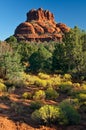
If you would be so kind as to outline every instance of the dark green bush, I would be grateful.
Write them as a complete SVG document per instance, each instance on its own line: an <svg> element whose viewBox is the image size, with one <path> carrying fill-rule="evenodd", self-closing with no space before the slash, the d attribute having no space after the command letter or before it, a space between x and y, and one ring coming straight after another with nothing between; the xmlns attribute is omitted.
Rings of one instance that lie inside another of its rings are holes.
<svg viewBox="0 0 86 130"><path fill-rule="evenodd" d="M62 102L61 102L59 106L61 111L61 115L59 119L59 123L62 124L70 124L75 125L73 124L78 124L80 120L80 116L77 111L72 105L68 104L66 104L68 103L64 101Z"/></svg>
<svg viewBox="0 0 86 130"><path fill-rule="evenodd" d="M75 108L79 108L80 104L79 100L77 99L79 98L68 98L66 99L65 99L62 101L66 103L64 104L68 104L71 105Z"/></svg>
<svg viewBox="0 0 86 130"><path fill-rule="evenodd" d="M72 89L72 83L70 82L65 82L59 85L59 91L62 93L70 94Z"/></svg>
<svg viewBox="0 0 86 130"><path fill-rule="evenodd" d="M46 93L46 99L50 99L53 100L57 99L59 95L56 91L57 90L55 90L52 88L48 88L45 93Z"/></svg>
<svg viewBox="0 0 86 130"><path fill-rule="evenodd" d="M67 102L63 102L58 106L46 105L42 107L38 110L34 111L31 116L31 118L35 121L39 123L47 124L49 125L53 124L68 125L74 125L79 124L80 118L80 116L76 110L72 105L65 103Z"/></svg>
<svg viewBox="0 0 86 130"><path fill-rule="evenodd" d="M84 102L82 101L86 101L86 93L80 93L76 95L78 96L76 97L80 100L78 101Z"/></svg>
<svg viewBox="0 0 86 130"><path fill-rule="evenodd" d="M84 90L75 90L71 91L71 97L76 98L78 98L80 102L81 101L86 101L86 91Z"/></svg>
<svg viewBox="0 0 86 130"><path fill-rule="evenodd" d="M43 106L43 103L40 101L33 101L32 103L31 101L30 108L31 109L34 111L37 109L38 109Z"/></svg>

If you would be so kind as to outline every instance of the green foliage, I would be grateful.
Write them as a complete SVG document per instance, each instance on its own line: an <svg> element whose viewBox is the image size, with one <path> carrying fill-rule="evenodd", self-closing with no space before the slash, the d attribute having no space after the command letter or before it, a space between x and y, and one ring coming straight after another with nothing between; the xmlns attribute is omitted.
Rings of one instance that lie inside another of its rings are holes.
<svg viewBox="0 0 86 130"><path fill-rule="evenodd" d="M68 104L72 106L77 109L80 107L80 103L78 99L79 98L68 98L66 99L65 99L62 101L63 103Z"/></svg>
<svg viewBox="0 0 86 130"><path fill-rule="evenodd" d="M50 99L53 100L57 99L59 95L56 91L57 90L55 90L52 88L48 88L45 93L46 93L46 99Z"/></svg>
<svg viewBox="0 0 86 130"><path fill-rule="evenodd" d="M19 54L18 53L13 51L11 47L6 43L4 43L2 42L0 46L0 66L1 76L5 78L11 79L19 77L21 71L23 71L22 64L21 66L20 59L21 61Z"/></svg>
<svg viewBox="0 0 86 130"><path fill-rule="evenodd" d="M45 99L46 96L44 91L42 90L38 90L40 91L36 91L34 97L33 95L33 99L38 100Z"/></svg>
<svg viewBox="0 0 86 130"><path fill-rule="evenodd" d="M15 102L12 102L11 104L11 108L13 111L14 112L18 115L21 115L23 112L23 106L22 105Z"/></svg>
<svg viewBox="0 0 86 130"><path fill-rule="evenodd" d="M16 57L17 57L17 53L19 55L18 58L16 59L19 60L22 64L24 63L28 63L28 66L25 66L26 73L27 72L32 71L30 72L37 73L42 72L49 73L53 72L63 74L68 73L65 75L64 76L64 81L71 80L71 75L75 78L77 78L83 80L86 78L86 58L86 44L85 46L86 40L86 32L81 30L77 27L76 26L67 33L65 33L62 43L54 42L44 42L42 45L41 43L39 44L34 42L28 43L24 41L20 42L17 42L16 38L13 36L12 36L6 40L10 44L3 47L4 52L5 52L3 57L3 59L1 55L0 61L4 61L0 63L0 66L4 66L2 64L4 63L5 69L7 66L6 64L9 62L10 65L12 66L10 62L11 62L11 58L10 57L13 57L13 60L15 56ZM14 54L10 54L7 52L11 52ZM2 50L2 48L0 45L0 50ZM14 55L16 51L17 52L16 56L15 55ZM1 74L3 70L3 68L0 72ZM68 78L68 74L71 74L69 77ZM0 43L1 45L2 43L2 42ZM7 60L8 58L8 61L7 63ZM17 65L18 66L19 62ZM41 76L43 76L42 74ZM9 55L11 56L8 56Z"/></svg>
<svg viewBox="0 0 86 130"><path fill-rule="evenodd" d="M18 77L13 80L11 80L14 86L17 88L25 87L24 79L23 81L21 74L20 77Z"/></svg>
<svg viewBox="0 0 86 130"><path fill-rule="evenodd" d="M59 106L61 110L61 114L59 119L59 123L62 124L73 124L71 125L78 124L80 121L80 116L76 110L72 105L68 104L66 104L68 103L64 101L62 102L61 102Z"/></svg>
<svg viewBox="0 0 86 130"><path fill-rule="evenodd" d="M35 52L30 56L29 60L30 64L30 67L31 71L36 73L37 72L48 72L51 68L51 61L52 63L51 59L52 55L47 49L42 46L39 47L41 48L37 49L39 50Z"/></svg>
<svg viewBox="0 0 86 130"><path fill-rule="evenodd" d="M53 70L56 71L56 69L58 74L59 72L62 73L67 72L67 67L68 69L66 56L65 49L65 44L61 43L58 43L55 47L55 49L53 53L53 57L52 64Z"/></svg>
<svg viewBox="0 0 86 130"><path fill-rule="evenodd" d="M77 27L74 27L74 29L71 29L69 33L66 33L64 39L63 38L63 43L57 44L53 53L53 69L54 71L60 73L58 72L63 73L70 73L74 76L72 77L75 77L79 79L83 77L84 80L86 73L86 57L85 59L86 55L86 51L84 51L83 46L86 44L84 44L86 41L86 39L82 38L86 35L85 31L83 35L83 33L84 32Z"/></svg>
<svg viewBox="0 0 86 130"><path fill-rule="evenodd" d="M15 43L13 44L17 43L17 40L15 36L11 36L5 40L7 41L5 42L10 43Z"/></svg>
<svg viewBox="0 0 86 130"><path fill-rule="evenodd" d="M71 30L69 34L71 38L71 52L69 54L71 55L72 63L70 59L69 59L72 64L73 68L72 69L72 73L75 73L77 78L81 78L79 77L84 76L84 73L86 73L85 69L86 65L85 55L86 55L82 48L83 48L83 42L81 36L82 38L83 32L77 27L73 27L75 28ZM68 41L65 42L68 47ZM68 51L68 48L65 49Z"/></svg>
<svg viewBox="0 0 86 130"><path fill-rule="evenodd" d="M81 88L80 90L80 87L78 91L78 89L73 90L71 93L71 97L76 98L78 99L81 104L86 100L86 91Z"/></svg>
<svg viewBox="0 0 86 130"><path fill-rule="evenodd" d="M33 117L31 118L37 122L39 121L40 124L40 122L43 123L48 124L55 123L57 120L60 114L60 111L58 107L53 106L49 105L46 105L40 108L41 109L34 111L36 112L33 112L31 117Z"/></svg>
<svg viewBox="0 0 86 130"><path fill-rule="evenodd" d="M39 110L35 110L31 115L32 120L38 123L39 124L43 123L42 122L42 120Z"/></svg>
<svg viewBox="0 0 86 130"><path fill-rule="evenodd" d="M60 92L68 94L70 94L71 91L73 87L71 82L70 81L68 82L64 82L59 85L59 88Z"/></svg>
<svg viewBox="0 0 86 130"><path fill-rule="evenodd" d="M15 50L17 50L21 57L21 61L24 62L24 61L27 62L28 62L28 61L30 57L34 52L38 50L38 48L37 44L33 43L35 44L31 43L19 42L21 43L19 43L15 46Z"/></svg>
<svg viewBox="0 0 86 130"><path fill-rule="evenodd" d="M80 109L79 107L80 112L86 113L86 102L83 102L80 107Z"/></svg>
<svg viewBox="0 0 86 130"><path fill-rule="evenodd" d="M31 109L34 111L37 109L41 108L43 105L44 104L40 101L33 101L32 103L31 101L30 108Z"/></svg>

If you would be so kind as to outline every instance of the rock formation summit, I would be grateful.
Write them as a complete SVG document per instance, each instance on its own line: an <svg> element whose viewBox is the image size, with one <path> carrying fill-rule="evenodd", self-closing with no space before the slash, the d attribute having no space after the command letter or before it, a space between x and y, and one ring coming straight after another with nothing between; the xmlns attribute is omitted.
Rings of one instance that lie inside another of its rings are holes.
<svg viewBox="0 0 86 130"><path fill-rule="evenodd" d="M46 41L48 42L52 40L53 41L61 41L64 34L64 33L69 31L71 29L64 24L62 23L56 23L54 19L54 15L49 11L48 10L44 10L41 8L40 8L36 10L34 9L30 10L27 14L27 20L19 25L15 30L14 36L16 37L18 41L22 40L29 41L37 41L35 42L42 41L40 42Z"/></svg>

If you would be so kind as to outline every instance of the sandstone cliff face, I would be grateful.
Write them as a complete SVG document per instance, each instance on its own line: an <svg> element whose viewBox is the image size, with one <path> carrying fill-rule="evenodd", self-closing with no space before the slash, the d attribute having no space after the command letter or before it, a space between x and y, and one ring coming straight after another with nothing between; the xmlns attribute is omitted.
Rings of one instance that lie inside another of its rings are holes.
<svg viewBox="0 0 86 130"><path fill-rule="evenodd" d="M16 29L14 35L18 40L33 41L43 41L41 42L46 41L54 40L57 41L61 41L64 33L69 31L71 29L64 24L62 23L56 23L54 20L54 16L51 12L47 10L43 10L42 8L37 9L39 10L32 9L34 10L30 10L27 14L27 20L25 22L20 24Z"/></svg>

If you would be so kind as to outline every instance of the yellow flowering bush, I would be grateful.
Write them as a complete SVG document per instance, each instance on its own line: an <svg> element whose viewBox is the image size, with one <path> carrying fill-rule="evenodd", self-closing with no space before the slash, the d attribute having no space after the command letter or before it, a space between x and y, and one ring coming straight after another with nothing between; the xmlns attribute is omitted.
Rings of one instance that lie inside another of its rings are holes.
<svg viewBox="0 0 86 130"><path fill-rule="evenodd" d="M44 91L42 90L38 90L40 91L36 91L34 97L33 95L33 99L38 100L45 99L46 96Z"/></svg>
<svg viewBox="0 0 86 130"><path fill-rule="evenodd" d="M63 79L66 81L71 81L72 76L69 74L64 74Z"/></svg>
<svg viewBox="0 0 86 130"><path fill-rule="evenodd" d="M34 83L35 86L36 84L36 86L45 88L47 85L47 84L46 80L36 79Z"/></svg>
<svg viewBox="0 0 86 130"><path fill-rule="evenodd" d="M86 101L86 93L81 93L76 96L78 97L80 101Z"/></svg>
<svg viewBox="0 0 86 130"><path fill-rule="evenodd" d="M41 79L49 79L51 77L47 74L45 74L40 72L39 74L38 72L38 77Z"/></svg>
<svg viewBox="0 0 86 130"><path fill-rule="evenodd" d="M0 82L0 92L3 92L7 90L7 87L5 86L6 85Z"/></svg>
<svg viewBox="0 0 86 130"><path fill-rule="evenodd" d="M22 95L23 98L26 99L31 99L32 98L32 94L27 92L24 92Z"/></svg>
<svg viewBox="0 0 86 130"><path fill-rule="evenodd" d="M56 122L60 115L60 111L59 107L57 107L50 105L44 105L44 106L40 108L40 109L33 112L31 116L32 119L37 122L40 123L42 123L40 122L48 124L55 123Z"/></svg>
<svg viewBox="0 0 86 130"><path fill-rule="evenodd" d="M58 86L62 81L61 82L61 77L59 76L55 76L57 77L52 77L51 80L53 88L54 87L58 87Z"/></svg>
<svg viewBox="0 0 86 130"><path fill-rule="evenodd" d="M82 84L81 87L81 89L86 91L86 84Z"/></svg>
<svg viewBox="0 0 86 130"><path fill-rule="evenodd" d="M80 89L81 86L80 83L74 83L73 85L75 89Z"/></svg>

